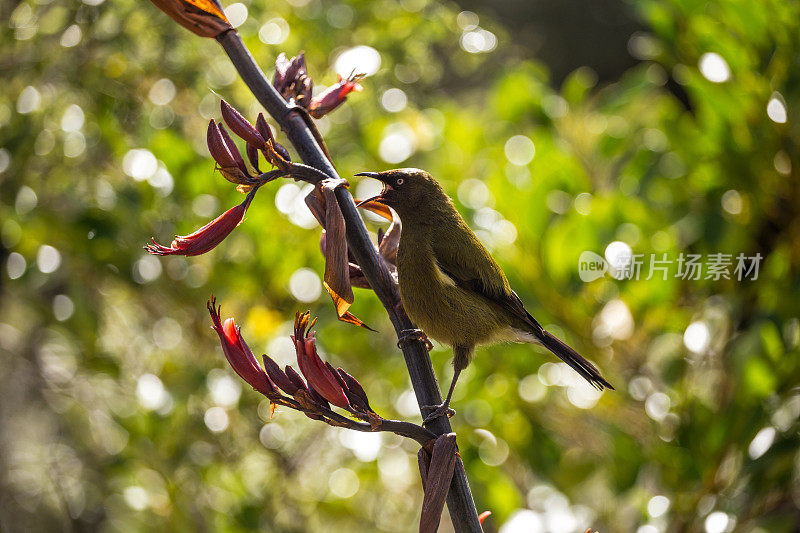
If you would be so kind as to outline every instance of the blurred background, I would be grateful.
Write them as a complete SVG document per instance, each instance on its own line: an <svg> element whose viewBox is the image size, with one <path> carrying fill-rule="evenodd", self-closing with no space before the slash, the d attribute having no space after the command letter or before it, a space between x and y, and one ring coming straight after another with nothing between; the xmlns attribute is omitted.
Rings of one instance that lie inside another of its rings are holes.
<svg viewBox="0 0 800 533"><path fill-rule="evenodd" d="M304 51L318 89L356 68L370 75L347 103L319 123L342 176L400 166L419 166L435 174L506 271L531 313L600 366L618 392L595 393L573 373L534 347L509 345L480 350L456 389L454 425L479 511L492 510L486 531L541 532L794 532L800 527L800 290L798 114L800 107L800 4L786 1L598 0L490 2L251 0L227 4L227 13L270 76L276 54ZM146 256L141 246L153 235L162 243L191 232L242 198L217 172L205 146L206 123L217 116L222 96L254 120L259 108L216 43L187 33L147 1L12 1L2 3L0 129L0 531L416 531L422 495L413 443L388 434L358 434L328 427L281 407L270 421L268 403L238 380L224 360L204 305L212 291L256 351L290 364L294 356L288 336L295 311L313 310L323 356L359 377L382 416L420 420L389 321L373 294L358 290L352 312L380 331L375 334L337 321L320 279L319 229L301 201L306 190L293 182L277 182L261 190L242 225L216 251L194 258ZM641 278L581 280L577 258L586 250L614 261L631 253L644 255ZM732 255L729 279L681 279L676 269L680 254ZM733 270L737 254L762 257L757 278L738 279ZM437 347L431 354L441 381L450 381L450 351ZM645 279L651 254L671 262L668 274ZM351 180L356 196L366 197L375 185ZM452 530L446 512L441 530Z"/></svg>

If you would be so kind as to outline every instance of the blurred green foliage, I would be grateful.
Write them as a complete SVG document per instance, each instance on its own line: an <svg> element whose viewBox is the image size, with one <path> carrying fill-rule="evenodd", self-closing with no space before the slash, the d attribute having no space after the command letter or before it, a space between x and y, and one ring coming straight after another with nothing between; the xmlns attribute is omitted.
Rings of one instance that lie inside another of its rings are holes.
<svg viewBox="0 0 800 533"><path fill-rule="evenodd" d="M642 61L615 83L598 88L591 69L579 68L556 90L549 85L546 68L508 40L503 28L446 4L423 0L247 2L230 15L248 15L239 29L266 72L280 50L292 55L303 49L318 86L336 80L331 66L345 49L364 44L380 52L380 68L348 102L320 124L342 176L399 165L424 167L437 176L495 254L533 314L598 363L618 391L597 396L548 356L528 346L507 345L480 350L456 390L454 424L479 510L492 510L488 531L707 531L795 532L800 518L800 379L798 112L800 108L800 5L781 1L641 1L631 5L651 30L631 38L631 51ZM260 191L243 225L213 253L192 259L147 257L141 247L153 234L162 242L200 226L241 198L215 171L204 145L207 120L218 117L218 98L225 97L254 120L258 107L215 42L194 37L145 1L4 2L0 58L5 82L0 97L0 284L0 530L29 531L414 531L422 501L413 443L388 435L363 435L330 428L283 409L270 421L268 403L241 385L223 359L203 304L213 290L227 316L236 316L251 347L291 363L290 322L296 310L312 307L323 353L361 379L378 413L419 421L405 369L384 313L373 294L358 290L353 311L381 333L374 334L338 322L318 281L323 268L317 237L295 183L277 183ZM680 254L762 254L758 280L675 278L675 262L667 279L580 281L577 260L585 249L601 254L616 240L643 254L676 260ZM665 88L670 77L690 95L690 112ZM448 351L431 353L446 381L450 374ZM363 198L369 184L353 188Z"/></svg>

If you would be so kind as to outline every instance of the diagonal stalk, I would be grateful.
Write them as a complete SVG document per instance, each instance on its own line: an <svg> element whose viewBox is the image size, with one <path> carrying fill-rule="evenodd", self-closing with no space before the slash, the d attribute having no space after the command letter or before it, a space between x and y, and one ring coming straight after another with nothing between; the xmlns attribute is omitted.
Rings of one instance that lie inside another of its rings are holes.
<svg viewBox="0 0 800 533"><path fill-rule="evenodd" d="M302 115L291 108L274 88L257 64L236 30L229 30L216 37L242 78L257 100L281 127L305 163L335 179L340 177ZM341 187L336 189L336 197L345 220L348 245L379 300L384 306L397 333L415 327L406 314L400 301L398 286L381 260L349 191ZM437 405L442 402L440 391L426 346L423 341L410 341L402 343L402 351L419 406ZM456 532L480 533L482 530L462 461L458 456L446 503ZM447 417L440 417L431 423L429 429L437 435L453 432Z"/></svg>

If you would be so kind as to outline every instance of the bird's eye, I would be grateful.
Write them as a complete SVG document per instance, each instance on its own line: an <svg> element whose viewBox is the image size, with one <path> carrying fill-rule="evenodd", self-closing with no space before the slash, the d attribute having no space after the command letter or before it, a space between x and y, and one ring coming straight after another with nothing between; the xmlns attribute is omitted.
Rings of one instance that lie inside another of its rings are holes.
<svg viewBox="0 0 800 533"><path fill-rule="evenodd" d="M402 178L400 178L396 180L396 183L398 186L403 184L404 183L404 179Z"/></svg>

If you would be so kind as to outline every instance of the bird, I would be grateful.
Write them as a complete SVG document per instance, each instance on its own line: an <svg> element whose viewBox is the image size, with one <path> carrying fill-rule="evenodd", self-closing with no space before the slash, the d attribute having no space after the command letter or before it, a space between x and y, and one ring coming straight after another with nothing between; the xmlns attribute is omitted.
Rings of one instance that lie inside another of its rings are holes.
<svg viewBox="0 0 800 533"><path fill-rule="evenodd" d="M470 363L476 346L507 342L533 343L541 345L560 358L598 390L615 389L600 373L597 368L564 342L546 330L525 308L521 299L512 289L504 272L459 213L452 200L433 176L424 170L413 168L402 168L378 172L361 172L355 175L379 180L384 185L381 193L360 203L374 202L385 205L397 213L402 225L396 261L400 298L408 316L420 329L401 331L400 341L431 338L452 347L454 374L444 402L434 406L423 406L428 413L422 421L426 424L441 416L451 416L454 412L449 406L460 374Z"/></svg>

